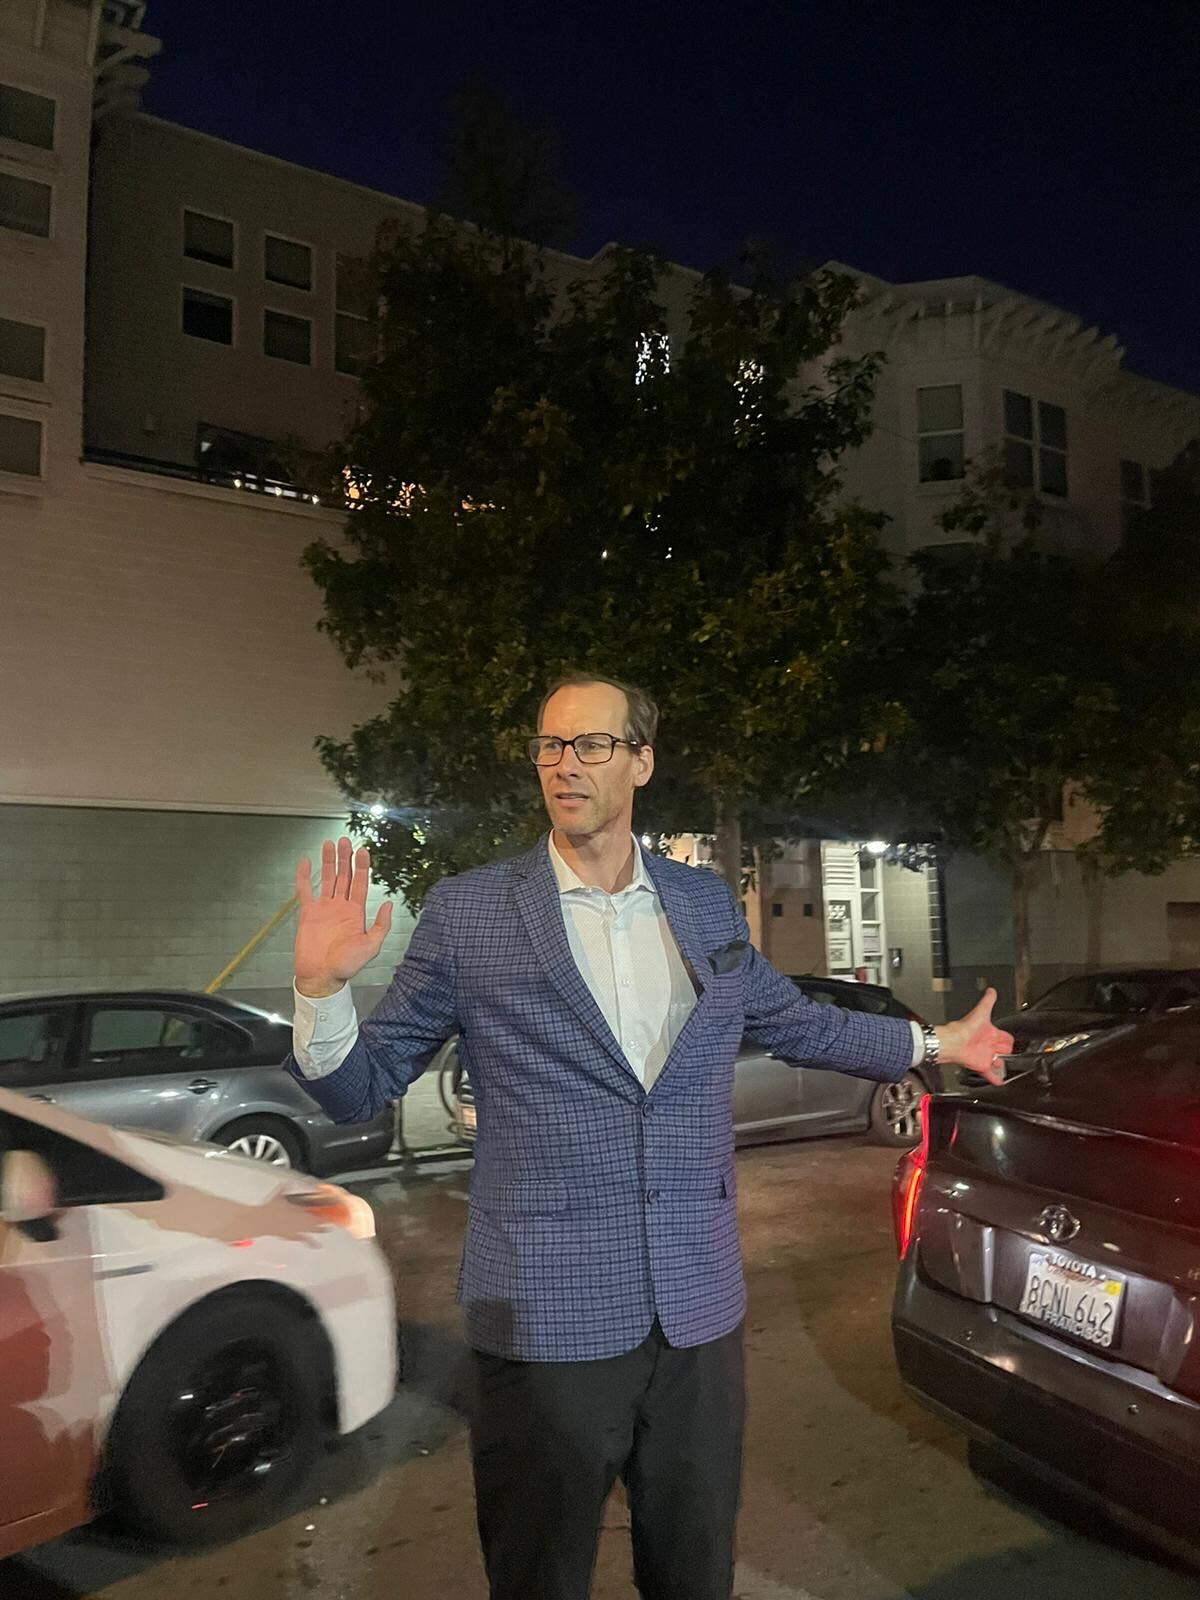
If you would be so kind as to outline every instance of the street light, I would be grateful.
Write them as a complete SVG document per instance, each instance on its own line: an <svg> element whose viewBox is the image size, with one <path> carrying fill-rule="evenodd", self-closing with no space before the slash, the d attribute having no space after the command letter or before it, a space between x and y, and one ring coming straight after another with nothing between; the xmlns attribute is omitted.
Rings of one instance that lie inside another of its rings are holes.
<svg viewBox="0 0 1200 1600"><path fill-rule="evenodd" d="M867 852L874 856L882 856L889 848L889 843L883 840L875 839L867 842L866 846Z"/></svg>

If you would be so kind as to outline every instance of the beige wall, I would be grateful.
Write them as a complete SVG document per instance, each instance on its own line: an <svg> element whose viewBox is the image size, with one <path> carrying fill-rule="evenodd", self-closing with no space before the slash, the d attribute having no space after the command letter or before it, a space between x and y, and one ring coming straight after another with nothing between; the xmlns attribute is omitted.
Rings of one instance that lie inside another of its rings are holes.
<svg viewBox="0 0 1200 1600"><path fill-rule="evenodd" d="M321 448L342 434L358 388L354 380L334 372L335 255L368 256L381 223L400 214L419 221L419 207L141 114L104 123L94 161L92 245L89 290L87 437L98 448L192 464L198 421L279 441L293 435ZM181 289L185 284L235 300L233 348L186 336L181 330ZM183 256L182 215L186 207L235 222L235 266L231 271ZM314 289L309 293L267 282L262 267L266 231L313 245ZM266 307L311 319L313 364L309 368L263 355L262 321Z"/></svg>
<svg viewBox="0 0 1200 1600"><path fill-rule="evenodd" d="M299 564L302 548L320 534L337 534L340 520L323 511L127 471L61 463L54 480L38 498L0 499L0 545L6 553L0 643L0 801L161 806L337 816L344 809L312 746L317 733L342 735L386 701L383 689L353 677L318 627L320 594Z"/></svg>

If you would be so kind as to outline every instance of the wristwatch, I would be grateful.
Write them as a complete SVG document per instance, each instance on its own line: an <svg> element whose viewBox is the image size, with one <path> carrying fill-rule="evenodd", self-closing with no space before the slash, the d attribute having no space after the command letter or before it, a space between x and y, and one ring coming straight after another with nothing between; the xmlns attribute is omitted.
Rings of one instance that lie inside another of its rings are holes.
<svg viewBox="0 0 1200 1600"><path fill-rule="evenodd" d="M925 1052L922 1063L927 1066L937 1064L940 1054L940 1041L934 1028L924 1023L921 1029L924 1041Z"/></svg>

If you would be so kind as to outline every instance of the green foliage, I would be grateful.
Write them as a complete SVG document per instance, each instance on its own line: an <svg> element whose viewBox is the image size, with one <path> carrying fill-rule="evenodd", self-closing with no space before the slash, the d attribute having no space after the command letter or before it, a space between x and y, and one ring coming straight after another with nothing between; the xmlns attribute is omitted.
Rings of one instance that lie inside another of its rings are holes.
<svg viewBox="0 0 1200 1600"><path fill-rule="evenodd" d="M668 273L649 255L613 249L596 272L567 282L556 259L433 216L419 235L400 237L379 265L384 307L380 360L364 374L362 410L343 447L358 493L342 542L318 541L305 558L325 598L325 626L351 666L383 675L395 691L389 710L342 739L322 739L321 755L347 795L386 803L394 814L377 827L381 874L415 905L432 879L510 848L538 825L537 787L522 754L544 683L563 669L580 666L644 683L664 708L659 774L646 793L641 827L711 829L717 817L796 805L893 716L861 667L892 597L874 515L837 505L837 457L866 436L876 361L827 357L856 293L852 282L823 272L788 285L782 295L737 291L718 273L697 282L666 359Z"/></svg>
<svg viewBox="0 0 1200 1600"><path fill-rule="evenodd" d="M901 613L886 655L904 712L883 750L862 755L847 772L843 803L891 838L934 839L947 851L968 851L1012 868L1039 852L1068 791L1099 809L1098 831L1084 848L1085 859L1105 871L1159 871L1200 839L1197 751L1200 651L1186 636L1150 621L1119 567L1071 560L1044 547L1037 503L1024 491L1007 488L997 468L987 466L975 474L940 522L958 542L925 549L910 560L917 583L909 609Z"/></svg>

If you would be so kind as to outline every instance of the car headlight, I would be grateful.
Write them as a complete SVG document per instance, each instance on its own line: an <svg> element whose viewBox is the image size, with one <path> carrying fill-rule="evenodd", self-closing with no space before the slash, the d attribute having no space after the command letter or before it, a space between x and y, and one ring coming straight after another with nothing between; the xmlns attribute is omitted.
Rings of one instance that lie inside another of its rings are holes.
<svg viewBox="0 0 1200 1600"><path fill-rule="evenodd" d="M1038 1054L1055 1053L1084 1042L1092 1037L1094 1030L1085 1030L1069 1034L1052 1037L1042 1041L1036 1050Z"/></svg>
<svg viewBox="0 0 1200 1600"><path fill-rule="evenodd" d="M373 1210L367 1201L333 1184L321 1183L314 1189L288 1193L285 1197L288 1202L304 1209L316 1218L343 1228L359 1239L372 1239L376 1233Z"/></svg>

